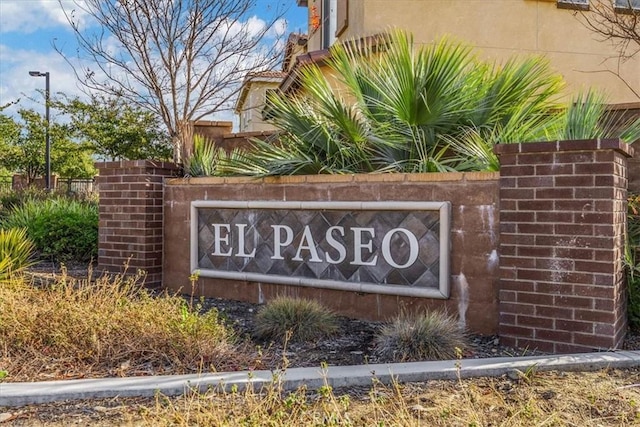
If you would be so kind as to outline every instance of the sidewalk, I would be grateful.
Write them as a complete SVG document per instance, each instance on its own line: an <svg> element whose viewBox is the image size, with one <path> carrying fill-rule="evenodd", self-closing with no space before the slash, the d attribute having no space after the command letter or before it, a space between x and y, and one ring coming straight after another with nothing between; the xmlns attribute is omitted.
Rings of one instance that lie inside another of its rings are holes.
<svg viewBox="0 0 640 427"><path fill-rule="evenodd" d="M251 383L258 389L278 379L285 390L292 390L304 384L309 389L316 389L326 384L335 388L349 386L370 386L373 378L388 384L394 379L400 382L418 382L434 379L450 379L486 376L498 376L512 372L524 372L531 368L541 371L557 370L564 371L588 371L609 368L627 368L640 366L640 351L618 351L550 356L510 357L483 359L475 359L347 366L330 366L324 370L319 367L309 368L291 368L284 372L262 371L246 371L227 373L214 373L166 376L135 377L92 379L22 383L0 383L0 406L17 406L67 400L81 399L140 396L152 396L158 392L168 396L183 394L188 389L204 390L223 387L227 390L234 386L241 390Z"/></svg>

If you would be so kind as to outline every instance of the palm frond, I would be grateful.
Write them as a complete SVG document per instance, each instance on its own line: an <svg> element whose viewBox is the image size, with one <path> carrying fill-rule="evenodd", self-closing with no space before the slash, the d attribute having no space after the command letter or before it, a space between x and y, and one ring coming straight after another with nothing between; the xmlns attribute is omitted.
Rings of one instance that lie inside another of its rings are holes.
<svg viewBox="0 0 640 427"><path fill-rule="evenodd" d="M9 279L34 263L33 258L35 248L33 242L29 239L25 228L12 228L0 230L0 281Z"/></svg>
<svg viewBox="0 0 640 427"><path fill-rule="evenodd" d="M391 30L376 39L333 45L325 70L314 64L304 66L299 72L302 91L299 95L276 94L270 98L272 121L281 131L279 144L257 142L253 148L230 162L222 161L225 173L244 173L257 176L310 173L418 172L462 170L496 170L500 168L493 150L495 144L549 140L619 136L631 141L640 138L640 121L622 126L617 122L604 120L602 99L590 93L578 99L567 110L558 100L564 85L561 76L552 70L548 60L539 57L515 58L501 65L479 60L468 46L445 37L427 45L415 45L412 35L400 30Z"/></svg>
<svg viewBox="0 0 640 427"><path fill-rule="evenodd" d="M198 134L194 136L193 153L186 163L186 171L188 175L193 177L206 176L213 176L216 172L216 166L219 151L216 148L214 142L204 137L203 135Z"/></svg>

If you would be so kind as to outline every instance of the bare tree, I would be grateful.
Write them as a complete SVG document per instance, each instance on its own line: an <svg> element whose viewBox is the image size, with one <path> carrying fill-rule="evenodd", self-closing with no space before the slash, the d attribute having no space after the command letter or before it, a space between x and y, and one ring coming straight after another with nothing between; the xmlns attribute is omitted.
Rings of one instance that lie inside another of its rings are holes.
<svg viewBox="0 0 640 427"><path fill-rule="evenodd" d="M627 59L639 53L640 51L640 0L593 0L589 2L589 10L580 13L586 26L604 39L610 40L618 46L621 59Z"/></svg>
<svg viewBox="0 0 640 427"><path fill-rule="evenodd" d="M247 72L272 68L279 60L280 32L284 27L282 2L272 1L268 10L270 17L259 19L254 16L258 2L264 7L268 0L74 0L76 9L70 10L59 0L61 6L76 35L79 45L77 63L66 56L85 90L119 96L159 115L166 126L174 147L174 161L180 163L184 160L190 145L190 121L200 120L217 112L229 110L242 80ZM82 25L87 15L94 25ZM88 60L91 66L82 65Z"/></svg>

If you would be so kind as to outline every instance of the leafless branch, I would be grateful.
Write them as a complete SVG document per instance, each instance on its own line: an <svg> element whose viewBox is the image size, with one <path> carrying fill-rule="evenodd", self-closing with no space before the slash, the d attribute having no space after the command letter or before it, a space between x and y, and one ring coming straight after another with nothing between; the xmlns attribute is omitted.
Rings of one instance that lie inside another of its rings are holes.
<svg viewBox="0 0 640 427"><path fill-rule="evenodd" d="M628 7L616 7L613 0L591 0L589 6L589 10L580 12L583 23L596 34L600 36L603 40L609 40L617 45L621 58L627 59L639 53L640 51L640 8L632 7L636 4L637 0L627 0Z"/></svg>
<svg viewBox="0 0 640 427"><path fill-rule="evenodd" d="M279 60L282 34L277 34L277 27L284 15L283 1L269 0L76 0L75 8L84 12L94 21L83 27L74 10L65 9L62 1L60 4L77 38L79 48L75 59L62 54L74 68L74 72L85 90L120 96L134 104L154 112L161 117L174 143L174 161L182 162L186 140L181 123L197 120L231 108L231 101L236 95L242 80L247 72L272 68ZM271 2L270 16L261 20L254 17L258 1L262 5Z"/></svg>

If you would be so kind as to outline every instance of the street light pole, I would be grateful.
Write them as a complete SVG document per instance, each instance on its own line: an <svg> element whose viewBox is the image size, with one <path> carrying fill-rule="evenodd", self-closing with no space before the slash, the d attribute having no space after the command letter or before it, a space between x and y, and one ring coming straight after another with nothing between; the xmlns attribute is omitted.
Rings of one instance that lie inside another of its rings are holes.
<svg viewBox="0 0 640 427"><path fill-rule="evenodd" d="M29 75L35 77L45 77L45 118L46 122L45 135L45 187L47 191L51 191L51 174L50 141L50 72L29 71Z"/></svg>

